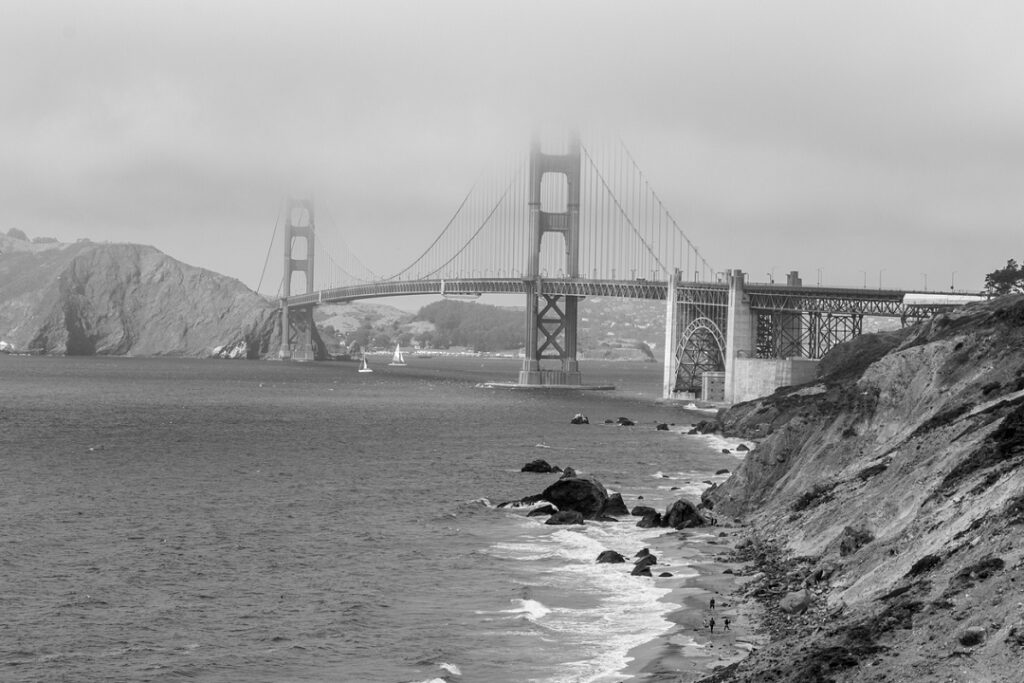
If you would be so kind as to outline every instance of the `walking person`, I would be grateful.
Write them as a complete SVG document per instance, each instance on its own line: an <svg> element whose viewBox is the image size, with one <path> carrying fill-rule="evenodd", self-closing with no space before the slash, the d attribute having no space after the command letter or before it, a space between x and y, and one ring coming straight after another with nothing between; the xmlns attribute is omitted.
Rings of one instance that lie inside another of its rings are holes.
<svg viewBox="0 0 1024 683"><path fill-rule="evenodd" d="M726 617L724 620L724 630L729 630L730 618Z"/></svg>
<svg viewBox="0 0 1024 683"><path fill-rule="evenodd" d="M710 631L713 635L715 624L715 620L713 617L709 619Z"/></svg>
<svg viewBox="0 0 1024 683"><path fill-rule="evenodd" d="M713 610L715 609L715 599L712 597L710 600L710 609Z"/></svg>

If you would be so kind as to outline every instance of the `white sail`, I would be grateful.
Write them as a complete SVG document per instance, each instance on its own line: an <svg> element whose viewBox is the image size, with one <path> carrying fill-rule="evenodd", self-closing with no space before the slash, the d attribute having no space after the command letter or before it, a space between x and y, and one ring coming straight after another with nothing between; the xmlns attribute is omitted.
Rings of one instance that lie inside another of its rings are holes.
<svg viewBox="0 0 1024 683"><path fill-rule="evenodd" d="M358 372L363 373L370 373L374 371L368 366L367 361L365 355L362 358L361 365Z"/></svg>
<svg viewBox="0 0 1024 683"><path fill-rule="evenodd" d="M400 347L400 343L396 343L396 347L393 356L392 360L388 365L397 366L402 366L406 365L406 363Z"/></svg>

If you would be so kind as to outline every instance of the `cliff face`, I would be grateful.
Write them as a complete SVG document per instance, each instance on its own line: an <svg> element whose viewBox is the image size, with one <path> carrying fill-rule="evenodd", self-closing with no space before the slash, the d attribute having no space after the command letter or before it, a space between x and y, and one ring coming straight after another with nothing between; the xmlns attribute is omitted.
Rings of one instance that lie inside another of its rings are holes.
<svg viewBox="0 0 1024 683"><path fill-rule="evenodd" d="M887 680L1019 681L1024 642L1024 296L1006 297L939 317L912 329L863 338L838 350L822 363L826 374L818 384L782 389L772 396L734 407L719 418L725 433L760 441L729 480L705 496L718 514L746 517L763 559L774 555L776 572L754 592L766 600L774 641L714 680ZM779 618L774 608L782 594L806 588L813 600L807 613Z"/></svg>
<svg viewBox="0 0 1024 683"><path fill-rule="evenodd" d="M0 243L0 338L19 352L66 355L151 355L210 356L218 346L245 357L261 357L279 350L280 324L275 305L263 299L236 280L180 263L150 246L80 242L74 244L32 243L5 235Z"/></svg>

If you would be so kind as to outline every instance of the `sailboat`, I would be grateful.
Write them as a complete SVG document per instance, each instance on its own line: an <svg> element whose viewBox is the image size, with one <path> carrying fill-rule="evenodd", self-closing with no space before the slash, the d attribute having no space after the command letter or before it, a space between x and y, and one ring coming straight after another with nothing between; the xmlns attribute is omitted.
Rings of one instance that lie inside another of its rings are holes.
<svg viewBox="0 0 1024 683"><path fill-rule="evenodd" d="M363 355L360 367L357 372L364 373L372 373L373 371L368 365L365 355Z"/></svg>
<svg viewBox="0 0 1024 683"><path fill-rule="evenodd" d="M405 360L400 347L400 343L396 343L396 347L393 356L392 361L388 364L391 366L405 366L406 364Z"/></svg>

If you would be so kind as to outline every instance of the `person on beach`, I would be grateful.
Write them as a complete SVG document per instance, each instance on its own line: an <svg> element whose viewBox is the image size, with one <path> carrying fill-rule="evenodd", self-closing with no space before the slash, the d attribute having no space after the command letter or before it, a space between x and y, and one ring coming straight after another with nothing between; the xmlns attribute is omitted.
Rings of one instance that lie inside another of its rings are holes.
<svg viewBox="0 0 1024 683"><path fill-rule="evenodd" d="M715 624L715 620L712 616L709 621L710 631L713 635Z"/></svg>
<svg viewBox="0 0 1024 683"><path fill-rule="evenodd" d="M729 630L730 619L727 616L724 620L724 630Z"/></svg>
<svg viewBox="0 0 1024 683"><path fill-rule="evenodd" d="M713 610L715 609L715 599L712 597L710 600L710 609Z"/></svg>

